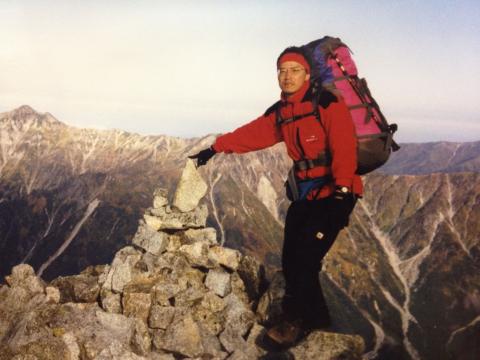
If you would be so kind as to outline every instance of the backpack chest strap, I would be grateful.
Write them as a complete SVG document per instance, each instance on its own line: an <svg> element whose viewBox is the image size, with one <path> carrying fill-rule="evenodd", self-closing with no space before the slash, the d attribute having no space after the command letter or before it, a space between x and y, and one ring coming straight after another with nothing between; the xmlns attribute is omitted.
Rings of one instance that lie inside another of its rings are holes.
<svg viewBox="0 0 480 360"><path fill-rule="evenodd" d="M283 119L280 113L280 109L278 107L276 110L276 125L280 127L289 123L311 116L316 116L316 114L314 111L304 114L300 115L296 115L286 119Z"/></svg>
<svg viewBox="0 0 480 360"><path fill-rule="evenodd" d="M296 171L302 171L309 170L316 167L323 166L330 166L332 161L331 154L327 151L322 151L316 159L303 159L296 161L294 161L294 167Z"/></svg>

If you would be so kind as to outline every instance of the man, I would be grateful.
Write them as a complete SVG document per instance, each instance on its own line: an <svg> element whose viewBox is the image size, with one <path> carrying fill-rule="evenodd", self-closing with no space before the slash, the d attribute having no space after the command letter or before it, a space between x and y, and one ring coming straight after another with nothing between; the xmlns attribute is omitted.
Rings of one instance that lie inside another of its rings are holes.
<svg viewBox="0 0 480 360"><path fill-rule="evenodd" d="M282 258L282 268L286 284L285 293L282 304L284 319L267 331L267 336L281 346L291 346L311 330L330 326L330 319L319 281L321 262L342 228L348 224L348 218L355 204L355 198L362 195L362 183L356 172L356 140L354 126L347 107L342 99L325 90L317 92L310 85L310 64L300 48L289 47L277 58L278 82L282 92L280 101L268 109L265 114L232 132L218 137L212 146L191 157L197 160L198 166L203 165L216 153L244 153L269 147L281 141L285 142L288 154L294 161L294 177L297 185L290 183L290 193L297 195L287 211Z"/></svg>

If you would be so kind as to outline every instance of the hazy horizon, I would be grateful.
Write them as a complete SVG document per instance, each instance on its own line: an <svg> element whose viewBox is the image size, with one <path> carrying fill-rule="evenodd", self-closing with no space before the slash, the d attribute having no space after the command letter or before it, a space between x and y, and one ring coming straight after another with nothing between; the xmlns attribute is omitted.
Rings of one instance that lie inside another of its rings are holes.
<svg viewBox="0 0 480 360"><path fill-rule="evenodd" d="M180 1L175 3L160 1L116 2L26 1L4 3L0 9L0 67L5 70L0 73L0 112L9 111L25 104L40 112L49 112L62 122L73 126L106 129L114 128L146 135L165 135L181 137L197 137L230 131L262 114L279 96L275 67L276 56L287 46L303 44L326 35L338 36L351 47L362 78L366 77L373 94L389 121L400 125L396 139L401 142L475 141L480 133L480 98L475 88L480 81L480 72L476 70L480 59L480 4L473 1L448 2L444 1L407 1L399 3L338 1L321 4L314 1L275 1L233 3L228 1Z"/></svg>

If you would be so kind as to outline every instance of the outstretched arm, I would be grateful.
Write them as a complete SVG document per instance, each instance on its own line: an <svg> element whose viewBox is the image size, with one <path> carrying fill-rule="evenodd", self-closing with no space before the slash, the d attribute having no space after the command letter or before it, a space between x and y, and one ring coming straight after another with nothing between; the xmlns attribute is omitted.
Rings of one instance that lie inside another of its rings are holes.
<svg viewBox="0 0 480 360"><path fill-rule="evenodd" d="M269 147L283 140L280 130L275 123L275 114L274 112L267 115L263 115L249 123L236 129L235 131L219 136L213 145L214 150L218 152L233 153L237 153L239 154L262 149Z"/></svg>

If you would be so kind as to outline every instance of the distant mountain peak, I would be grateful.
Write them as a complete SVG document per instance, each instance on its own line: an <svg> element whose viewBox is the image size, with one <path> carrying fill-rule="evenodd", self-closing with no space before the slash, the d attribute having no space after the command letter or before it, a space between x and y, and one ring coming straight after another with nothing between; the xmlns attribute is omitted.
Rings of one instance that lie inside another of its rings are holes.
<svg viewBox="0 0 480 360"><path fill-rule="evenodd" d="M26 125L42 126L47 125L65 125L48 112L44 113L40 113L28 105L23 105L11 111L1 114L0 115L0 120L12 123L22 127Z"/></svg>
<svg viewBox="0 0 480 360"><path fill-rule="evenodd" d="M38 114L38 112L28 105L23 105L12 111L12 112L16 114L21 116L30 115L34 115Z"/></svg>

